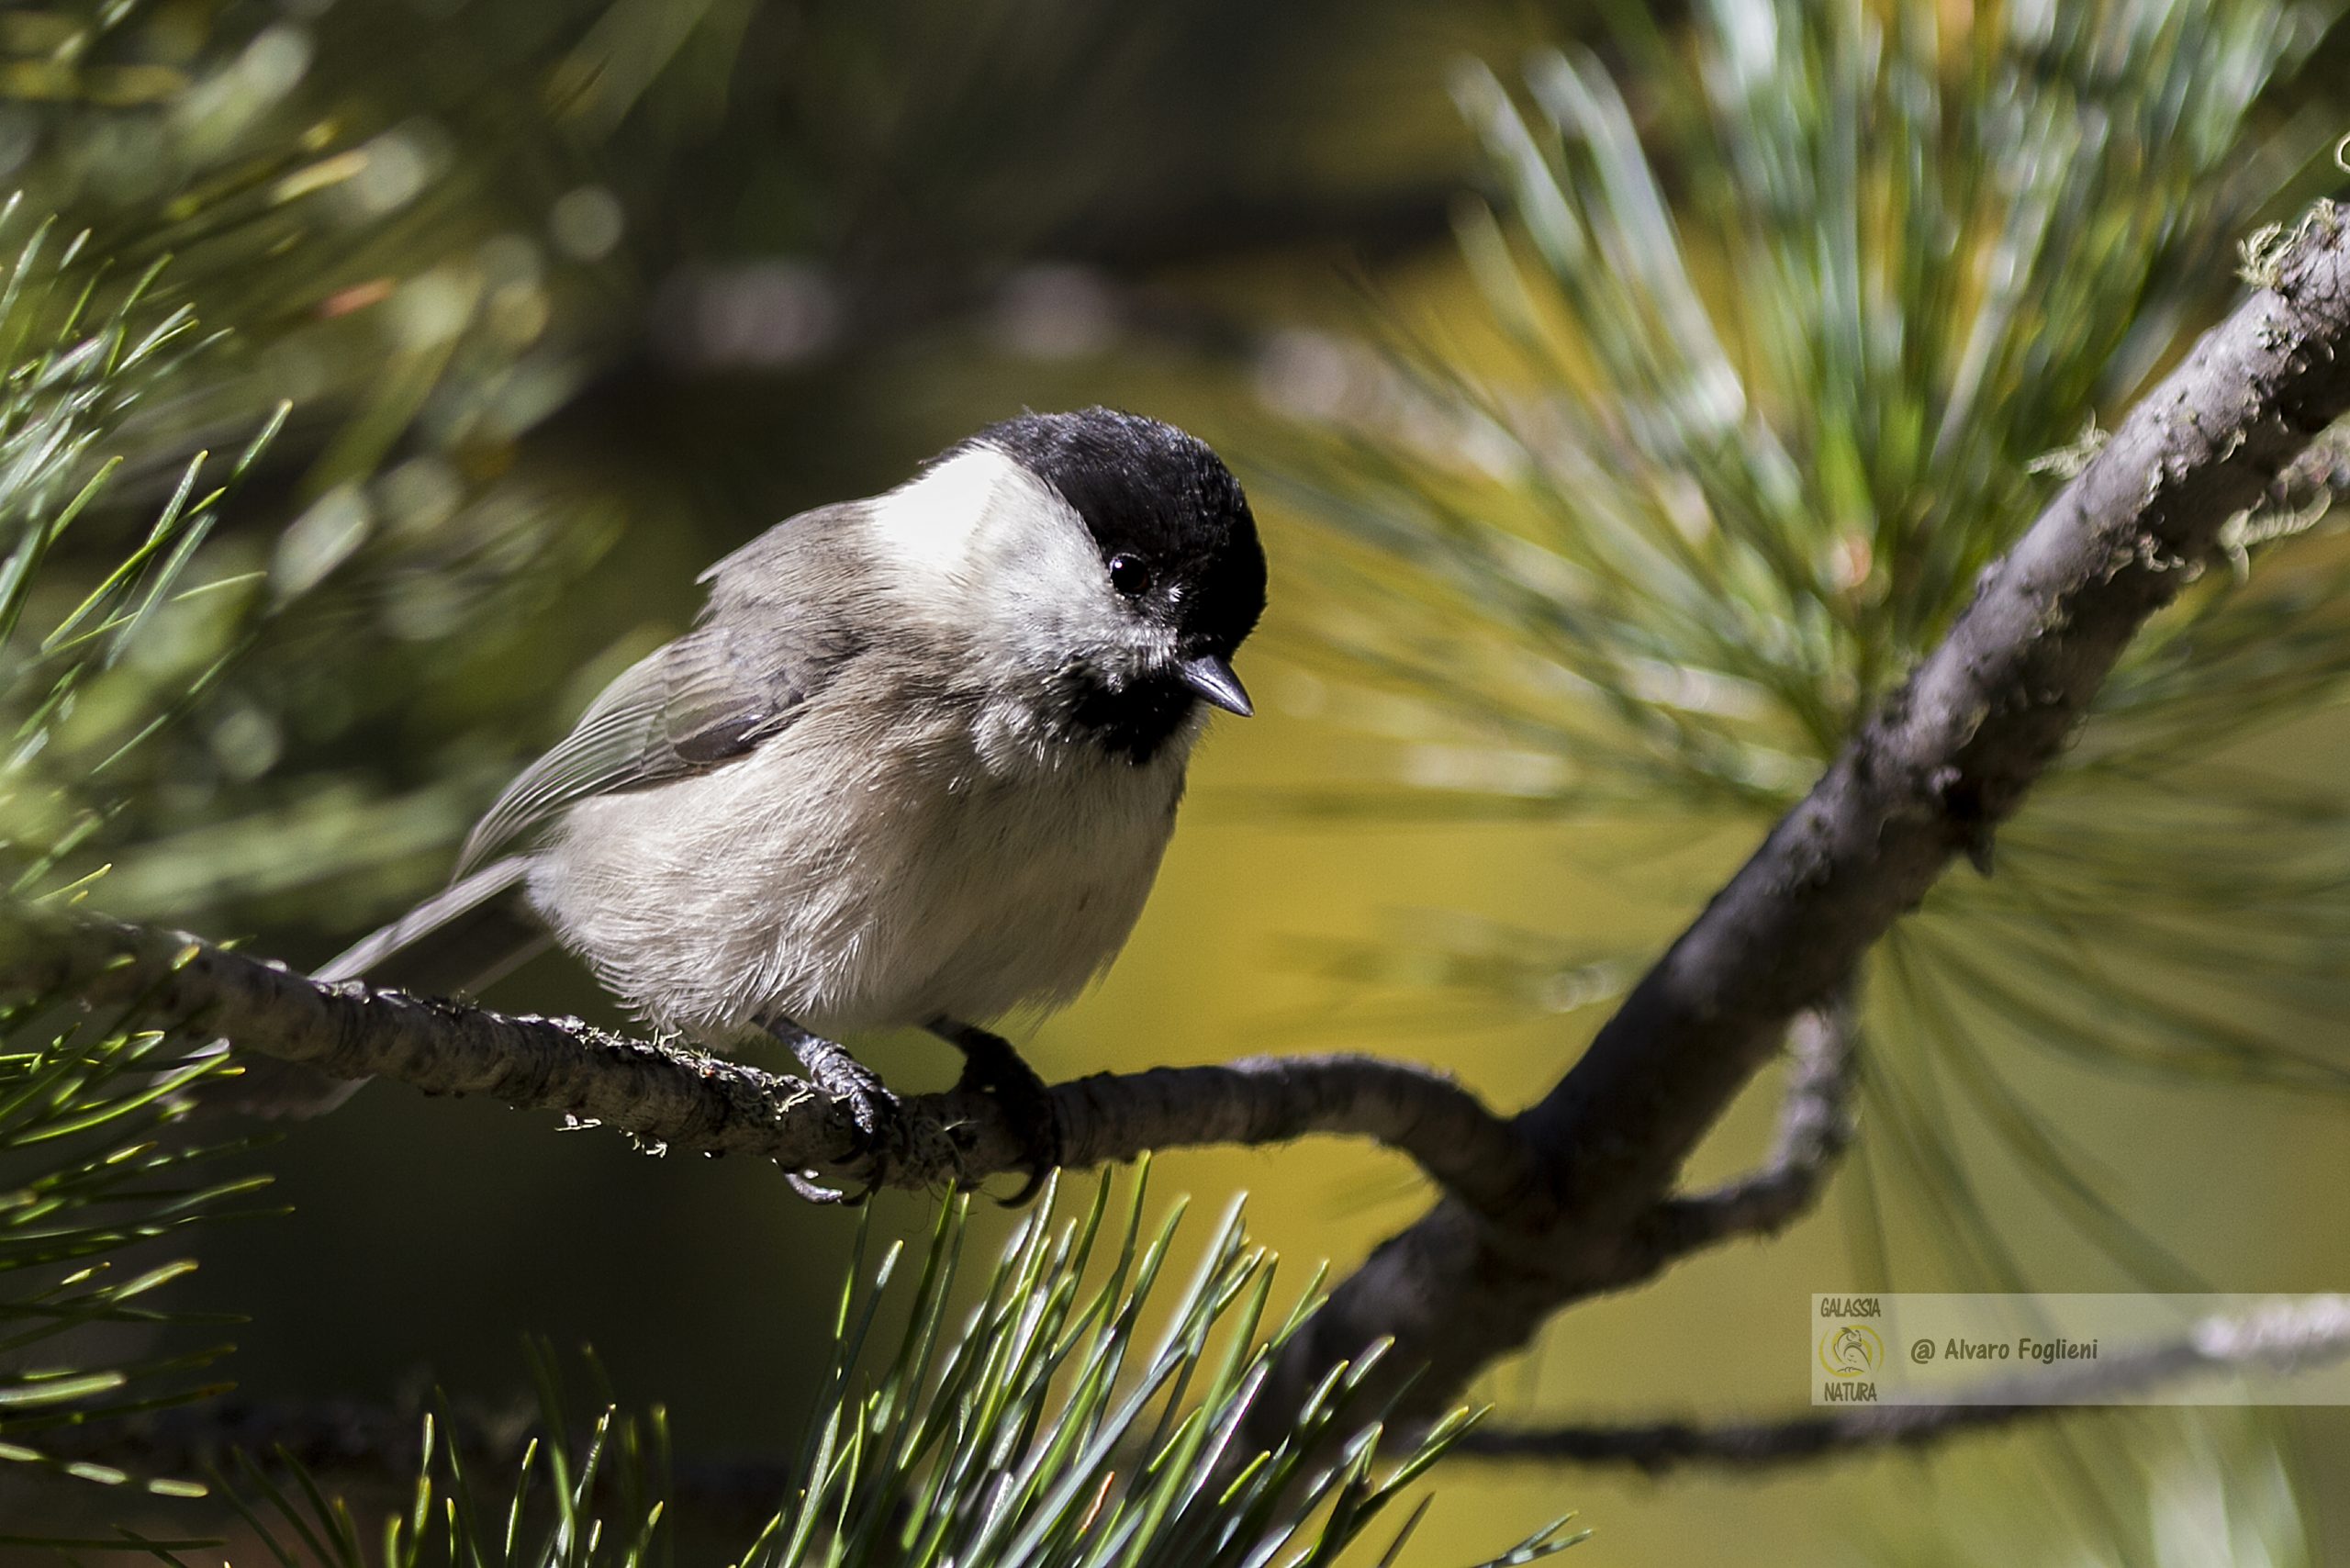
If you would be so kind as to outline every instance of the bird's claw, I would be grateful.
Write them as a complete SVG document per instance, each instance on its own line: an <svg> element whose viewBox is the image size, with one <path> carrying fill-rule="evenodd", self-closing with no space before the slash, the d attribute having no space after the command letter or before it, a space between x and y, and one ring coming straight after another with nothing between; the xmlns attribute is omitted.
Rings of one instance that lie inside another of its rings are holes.
<svg viewBox="0 0 2350 1568"><path fill-rule="evenodd" d="M983 1094L994 1100L1021 1142L1026 1180L1019 1190L1000 1203L1007 1208L1022 1207L1033 1200L1063 1160L1063 1137L1051 1092L1029 1064L1002 1036L968 1025L954 1025L939 1031L965 1052L965 1066L957 1084L958 1090Z"/></svg>
<svg viewBox="0 0 2350 1568"><path fill-rule="evenodd" d="M800 1199L812 1204L857 1207L867 1201L874 1189L870 1183L852 1195L842 1188L829 1186L803 1172L787 1170L784 1174L787 1182Z"/></svg>
<svg viewBox="0 0 2350 1568"><path fill-rule="evenodd" d="M805 1173L787 1171L787 1179L803 1201L856 1207L867 1203L897 1164L905 1141L904 1115L896 1097L876 1074L837 1044L800 1031L776 1030L791 1046L815 1087L846 1110L859 1132L859 1154L865 1161L860 1188L853 1193L826 1185Z"/></svg>

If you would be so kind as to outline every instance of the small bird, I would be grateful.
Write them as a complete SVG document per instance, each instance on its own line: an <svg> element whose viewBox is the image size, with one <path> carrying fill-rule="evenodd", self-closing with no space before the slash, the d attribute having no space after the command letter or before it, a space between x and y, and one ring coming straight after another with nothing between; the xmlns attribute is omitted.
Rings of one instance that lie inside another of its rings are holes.
<svg viewBox="0 0 2350 1568"><path fill-rule="evenodd" d="M731 1047L761 1032L788 1043L819 1087L845 1103L876 1148L888 1138L895 1100L838 1041L863 1031L917 1025L963 1049L966 1084L995 1095L1027 1138L1028 1197L1059 1152L1044 1085L1007 1042L982 1025L1070 1002L1107 968L1136 926L1170 835L1189 757L1213 707L1248 717L1252 705L1230 662L1266 605L1266 561L1243 489L1208 445L1163 421L1101 408L1007 419L946 450L895 489L791 517L708 569L709 604L693 629L626 670L589 705L567 737L511 783L469 835L449 888L319 970L319 979L352 979L429 937L490 963L475 919L519 894L546 936L576 955L644 1022L710 1047ZM284 1063L252 1063L237 1106L263 1114L322 1110L354 1089ZM798 1177L810 1196L841 1196Z"/></svg>

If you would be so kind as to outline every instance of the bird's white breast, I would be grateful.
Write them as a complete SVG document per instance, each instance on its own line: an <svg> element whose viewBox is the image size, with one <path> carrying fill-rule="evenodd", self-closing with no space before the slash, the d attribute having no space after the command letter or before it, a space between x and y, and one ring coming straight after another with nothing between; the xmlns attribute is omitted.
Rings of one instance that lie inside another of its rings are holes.
<svg viewBox="0 0 2350 1568"><path fill-rule="evenodd" d="M1149 764L1138 767L1082 743L1046 740L1011 705L910 721L913 707L871 692L866 704L824 702L745 758L705 775L577 805L531 875L532 899L610 985L655 1022L718 1039L778 1015L827 1036L954 1018L984 1022L1023 1006L1069 1002L1108 965L1139 917L1170 831L1197 720ZM878 730L858 717L877 711L901 715Z"/></svg>

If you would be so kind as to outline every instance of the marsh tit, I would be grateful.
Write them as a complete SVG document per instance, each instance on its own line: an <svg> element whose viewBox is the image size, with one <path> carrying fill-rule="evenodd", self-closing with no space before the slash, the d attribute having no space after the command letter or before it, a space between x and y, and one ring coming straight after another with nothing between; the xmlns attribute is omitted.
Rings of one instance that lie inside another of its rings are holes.
<svg viewBox="0 0 2350 1568"><path fill-rule="evenodd" d="M1266 563L1242 488L1207 445L1165 422L1099 408L1018 417L979 431L882 496L814 510L779 524L705 572L709 605L693 630L632 666L595 700L565 739L515 779L470 834L451 887L320 969L319 979L352 979L433 939L487 961L480 922L517 892L542 927L654 1026L722 1047L762 1030L789 1044L821 1088L846 1101L867 1133L883 1139L894 1102L837 1041L865 1031L917 1025L963 1048L967 1082L996 1094L1029 1137L1032 1176L1055 1163L1058 1143L1042 1083L1003 1040L980 1026L1012 1013L1068 1003L1107 968L1136 924L1169 837L1191 753L1213 707L1247 717L1251 704L1230 662L1265 607ZM321 1110L356 1085L304 1090L300 1069L252 1062L240 1097L249 1111Z"/></svg>

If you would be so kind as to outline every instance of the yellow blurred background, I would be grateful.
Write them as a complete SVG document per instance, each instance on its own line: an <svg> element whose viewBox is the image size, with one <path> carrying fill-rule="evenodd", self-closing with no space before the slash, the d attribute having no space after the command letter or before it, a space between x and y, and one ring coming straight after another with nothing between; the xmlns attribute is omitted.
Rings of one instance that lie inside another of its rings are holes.
<svg viewBox="0 0 2350 1568"><path fill-rule="evenodd" d="M332 6L162 6L141 17L120 63L165 73L145 106L27 84L64 19L12 17L0 149L37 205L82 214L129 254L172 238L188 295L240 334L224 380L164 426L184 445L284 395L296 402L285 455L218 545L256 560L339 492L371 498L367 592L278 630L196 725L195 766L155 782L96 901L314 963L437 883L471 814L627 660L690 622L700 567L792 510L890 487L934 451L1020 408L1123 405L1183 424L1214 443L1251 488L1273 566L1270 613L1238 662L1259 713L1214 724L1158 887L1134 942L1098 991L1025 1035L1047 1078L1278 1051L1360 1048L1439 1063L1505 1109L1545 1092L1606 1014L1606 997L1349 980L1346 955L1394 952L1462 917L1539 934L1557 954L1656 953L1754 844L1758 819L1725 813L1332 810L1332 790L1461 768L1455 736L1337 686L1327 646L1335 535L1297 488L1300 411L1395 342L1425 344L1470 378L1522 374L1454 240L1471 196L1499 183L1447 97L1450 65L1584 39L1623 67L1595 6L1352 4L932 6L576 4L528 20L456 3L345 0ZM232 1373L252 1397L413 1402L433 1384L494 1402L525 1388L522 1334L596 1348L623 1401L666 1406L684 1455L772 1455L798 1430L856 1220L801 1204L769 1169L634 1154L615 1137L382 1084L256 1156L294 1213L206 1235L194 1304L252 1314ZM2350 1419L2312 1409L2275 1422L2130 1411L1771 1473L1640 1475L1453 1459L1429 1483L1438 1501L1400 1561L1416 1568L1481 1560L1570 1508L1595 1532L1568 1560L1612 1568L1705 1562L2350 1562ZM2121 1209L2223 1291L2324 1291L2350 1279L2350 1120L2325 1096L2135 1081L2044 1053L2004 1053L2005 1081L2055 1122ZM1579 1306L1474 1391L1504 1421L1767 1417L1807 1397L1798 1332L1811 1294L1866 1284L1849 1170L1820 1209L1781 1237L1695 1258L1651 1288ZM1205 1221L1238 1199L1298 1288L1324 1260L1343 1273L1430 1196L1398 1159L1315 1142L1164 1156L1152 1189ZM2042 1289L2132 1289L2061 1223L1991 1130L1962 1117L1942 1129L1979 1174L1981 1206ZM2339 788L2350 740L2331 694L2221 760L2318 793ZM246 216L180 235L174 192L217 193L226 167L258 189L357 193L295 241ZM503 980L487 1000L515 1011L613 1013L565 960L546 958ZM1693 1181L1751 1165L1769 1140L1774 1084L1766 1078L1701 1151ZM2271 119L2340 113L2337 45L2284 88ZM872 1043L867 1058L903 1088L945 1083L948 1052L909 1038ZM1911 1266L1935 1247L1882 1171L1885 1235ZM930 1201L878 1199L882 1231L919 1238ZM258 260L319 255L296 285ZM311 134L297 159L252 149Z"/></svg>

